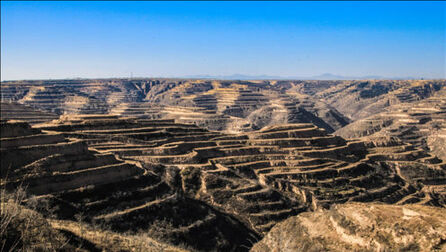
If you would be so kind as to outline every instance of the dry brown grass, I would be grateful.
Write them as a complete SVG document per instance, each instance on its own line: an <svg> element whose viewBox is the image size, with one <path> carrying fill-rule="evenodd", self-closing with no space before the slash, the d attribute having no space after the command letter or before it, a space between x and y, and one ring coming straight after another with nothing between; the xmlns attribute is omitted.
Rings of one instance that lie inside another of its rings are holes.
<svg viewBox="0 0 446 252"><path fill-rule="evenodd" d="M58 251L69 250L68 239L56 230L55 231L43 216L32 209L26 208L21 205L27 196L24 189L20 187L13 193L6 193L4 189L1 192L1 208L0 231L0 251Z"/></svg>
<svg viewBox="0 0 446 252"><path fill-rule="evenodd" d="M156 252L160 251L173 252L182 252L187 250L174 247L154 240L146 234L139 233L138 235L126 234L122 234L99 228L80 222L57 220L49 220L49 221L53 228L60 230L65 230L94 244L100 249L104 251L143 251Z"/></svg>
<svg viewBox="0 0 446 252"><path fill-rule="evenodd" d="M111 231L106 227L90 225L84 222L82 214L76 216L77 221L71 221L51 219L47 219L36 211L44 206L38 204L31 198L27 197L25 189L20 187L13 192L7 193L3 188L1 191L1 209L0 232L0 251L154 251L170 251L174 252L189 251L155 241L146 234L139 233L138 235L126 234L121 234Z"/></svg>

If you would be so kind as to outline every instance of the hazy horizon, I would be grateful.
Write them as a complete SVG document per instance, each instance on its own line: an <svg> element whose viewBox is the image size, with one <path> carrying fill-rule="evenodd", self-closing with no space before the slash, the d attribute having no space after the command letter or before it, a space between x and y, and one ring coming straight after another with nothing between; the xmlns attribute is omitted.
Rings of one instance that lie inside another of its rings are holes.
<svg viewBox="0 0 446 252"><path fill-rule="evenodd" d="M304 78L313 79L319 76L332 76L341 78L359 78L372 77L388 79L442 79L446 78L445 47L445 2L192 2L2 2L1 7L1 80L49 79L155 77L176 78L199 76L204 78L236 76L259 76L289 79Z"/></svg>

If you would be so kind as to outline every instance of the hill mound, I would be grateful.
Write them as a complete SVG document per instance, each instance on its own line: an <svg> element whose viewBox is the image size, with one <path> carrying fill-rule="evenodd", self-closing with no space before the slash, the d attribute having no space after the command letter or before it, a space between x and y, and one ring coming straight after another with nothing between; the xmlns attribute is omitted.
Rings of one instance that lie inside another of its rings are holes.
<svg viewBox="0 0 446 252"><path fill-rule="evenodd" d="M446 212L442 209L423 206L407 205L401 206L374 204L350 203L343 205L337 205L328 210L302 214L290 218L274 227L259 243L255 244L251 251L356 251L446 251Z"/></svg>

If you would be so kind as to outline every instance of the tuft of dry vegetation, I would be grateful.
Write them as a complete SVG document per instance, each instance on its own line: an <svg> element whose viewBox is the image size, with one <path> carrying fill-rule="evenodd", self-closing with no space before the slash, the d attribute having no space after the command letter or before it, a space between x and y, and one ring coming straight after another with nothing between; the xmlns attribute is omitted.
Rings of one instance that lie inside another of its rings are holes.
<svg viewBox="0 0 446 252"><path fill-rule="evenodd" d="M57 251L73 249L68 240L65 236L53 228L44 217L33 209L30 209L22 206L26 198L26 193L22 188L18 188L14 193L6 193L3 189L1 195L1 208L0 231L0 251Z"/></svg>
<svg viewBox="0 0 446 252"><path fill-rule="evenodd" d="M160 251L173 252L183 252L191 250L186 249L187 245L180 245L175 247L156 241L150 237L148 233L129 234L127 233L118 233L110 231L108 227L96 225L90 225L83 221L83 217L79 214L76 221L60 220L45 217L37 211L42 210L42 206L37 207L37 202L32 197L28 198L24 189L20 187L13 192L8 193L2 190L1 195L0 245L0 251L113 251L143 251L156 252ZM51 212L49 209L45 212Z"/></svg>
<svg viewBox="0 0 446 252"><path fill-rule="evenodd" d="M100 251L141 251L156 252L160 251L171 252L183 252L190 251L190 248L185 249L186 245L180 245L176 247L156 241L149 236L149 233L140 233L136 234L126 233L119 233L111 231L106 228L89 225L83 222L66 221L62 220L55 220L53 219L49 221L53 228L75 235L95 245L96 248Z"/></svg>

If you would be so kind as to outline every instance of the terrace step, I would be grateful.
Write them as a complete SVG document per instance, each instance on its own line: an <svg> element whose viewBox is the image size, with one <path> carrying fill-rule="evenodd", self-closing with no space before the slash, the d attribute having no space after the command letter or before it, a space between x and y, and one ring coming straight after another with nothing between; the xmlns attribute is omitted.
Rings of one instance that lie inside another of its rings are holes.
<svg viewBox="0 0 446 252"><path fill-rule="evenodd" d="M7 148L15 148L27 146L39 145L52 144L56 144L62 142L66 142L66 141L63 135L59 133L55 133L57 134L41 134L24 136L9 138L2 138L1 141L1 147L2 149Z"/></svg>
<svg viewBox="0 0 446 252"><path fill-rule="evenodd" d="M172 194L174 195L169 195L157 200L151 201L141 205L123 210L101 215L96 216L92 219L96 220L107 219L126 219L125 215L134 215L134 214L138 215L138 212L147 208L151 208L156 206L162 204L169 202L173 202L177 196L178 195Z"/></svg>
<svg viewBox="0 0 446 252"><path fill-rule="evenodd" d="M263 188L263 189L255 191L251 191L237 194L237 197L242 199L249 200L262 200L271 199L274 193L275 192L268 188Z"/></svg>
<svg viewBox="0 0 446 252"><path fill-rule="evenodd" d="M256 204L251 205L247 207L246 211L250 213L258 213L265 210L274 210L287 208L287 207L286 203L281 200L277 200L279 201L265 201L259 202Z"/></svg>
<svg viewBox="0 0 446 252"><path fill-rule="evenodd" d="M170 191L170 188L162 181L155 184L140 188L135 189L137 190L124 192L122 191L118 191L110 197L96 201L85 204L85 208L89 214L94 215L104 215L111 212L122 211L145 203L146 202L152 201L161 196L164 195ZM123 192L121 196L119 192Z"/></svg>
<svg viewBox="0 0 446 252"><path fill-rule="evenodd" d="M263 188L258 184L254 184L250 185L246 187L240 188L235 189L237 190L233 190L233 193L236 194L247 193L251 192L258 191Z"/></svg>
<svg viewBox="0 0 446 252"><path fill-rule="evenodd" d="M117 164L91 168L78 171L60 173L45 177L41 177L34 179L28 179L25 181L19 183L27 184L27 189L31 194L38 195L46 194L61 191L68 190L90 185L97 185L106 183L110 183L122 180L124 178L142 174L143 170L137 167L127 163L121 163Z"/></svg>
<svg viewBox="0 0 446 252"><path fill-rule="evenodd" d="M273 221L278 222L296 214L302 212L306 210L306 208L292 208L288 209L285 209L273 211L261 211L263 212L249 214L251 221L257 224L263 225L266 221L267 222Z"/></svg>
<svg viewBox="0 0 446 252"><path fill-rule="evenodd" d="M107 198L114 195L110 192L116 193L117 195L121 194L125 195L134 191L137 191L150 185L157 184L161 181L157 176L151 175L150 173L146 173L141 175L131 176L115 182L96 185L91 187L78 188L57 193L55 195L62 200L76 204L85 204Z"/></svg>

